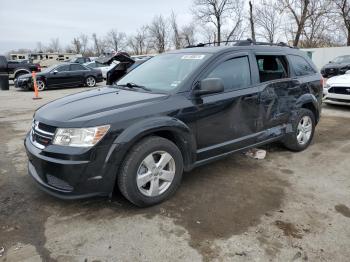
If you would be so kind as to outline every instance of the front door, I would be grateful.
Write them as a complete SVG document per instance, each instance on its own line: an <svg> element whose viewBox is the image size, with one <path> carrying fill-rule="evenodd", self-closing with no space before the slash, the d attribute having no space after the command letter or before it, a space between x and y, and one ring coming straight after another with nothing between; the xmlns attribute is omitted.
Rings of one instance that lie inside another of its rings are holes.
<svg viewBox="0 0 350 262"><path fill-rule="evenodd" d="M50 86L64 86L69 84L70 80L70 78L69 65L63 65L59 66L50 72L49 76L47 78L47 85Z"/></svg>
<svg viewBox="0 0 350 262"><path fill-rule="evenodd" d="M198 161L210 158L214 156L227 153L255 143L257 128L256 124L259 116L259 87L251 82L251 64L248 52L226 56L215 63L200 79L211 78L219 78L223 80L224 86L224 92L216 94L208 95L202 97L195 102L197 113L197 145L198 149L197 156Z"/></svg>

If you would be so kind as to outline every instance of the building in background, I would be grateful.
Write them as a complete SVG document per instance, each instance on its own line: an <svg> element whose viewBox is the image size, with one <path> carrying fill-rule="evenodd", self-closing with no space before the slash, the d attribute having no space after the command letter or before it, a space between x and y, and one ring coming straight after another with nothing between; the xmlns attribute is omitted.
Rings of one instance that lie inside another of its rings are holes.
<svg viewBox="0 0 350 262"><path fill-rule="evenodd" d="M61 62L65 62L68 61L73 58L78 57L82 57L82 55L81 54L69 53L36 53L24 54L20 54L12 53L14 54L10 54L10 59L13 60L28 60L33 63L36 64L40 64L40 66L44 68Z"/></svg>
<svg viewBox="0 0 350 262"><path fill-rule="evenodd" d="M300 49L302 50L306 52L307 52L307 54L312 60L318 68L319 69L321 69L324 65L328 63L335 58L339 56L350 55L350 46L345 46L347 47L334 47L318 48L314 48Z"/></svg>

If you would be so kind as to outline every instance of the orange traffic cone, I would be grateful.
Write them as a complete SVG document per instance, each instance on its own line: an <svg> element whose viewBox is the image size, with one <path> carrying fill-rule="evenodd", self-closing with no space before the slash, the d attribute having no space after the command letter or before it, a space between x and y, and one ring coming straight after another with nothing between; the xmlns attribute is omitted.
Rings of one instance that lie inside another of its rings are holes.
<svg viewBox="0 0 350 262"><path fill-rule="evenodd" d="M32 73L32 77L34 89L34 95L33 99L35 100L37 99L41 99L41 97L39 97L39 93L36 80L36 73L34 70Z"/></svg>

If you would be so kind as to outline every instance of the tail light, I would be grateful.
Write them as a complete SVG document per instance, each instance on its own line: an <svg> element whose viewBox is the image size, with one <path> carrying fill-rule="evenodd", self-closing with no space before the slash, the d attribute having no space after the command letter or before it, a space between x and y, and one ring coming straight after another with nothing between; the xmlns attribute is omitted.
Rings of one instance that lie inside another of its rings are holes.
<svg viewBox="0 0 350 262"><path fill-rule="evenodd" d="M41 68L40 64L38 64L36 65L37 71L37 72L41 72Z"/></svg>

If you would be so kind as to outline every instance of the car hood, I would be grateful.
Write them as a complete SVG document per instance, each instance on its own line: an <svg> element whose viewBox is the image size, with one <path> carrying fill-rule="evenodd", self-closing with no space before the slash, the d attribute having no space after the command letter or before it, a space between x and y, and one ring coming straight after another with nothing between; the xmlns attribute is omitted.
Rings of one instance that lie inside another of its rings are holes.
<svg viewBox="0 0 350 262"><path fill-rule="evenodd" d="M20 76L19 79L25 79L33 77L32 76L32 74L24 74ZM47 73L42 72L38 72L37 71L36 76L43 76Z"/></svg>
<svg viewBox="0 0 350 262"><path fill-rule="evenodd" d="M148 93L140 91L135 91L123 90L112 87L104 87L75 94L64 97L47 104L38 109L35 114L35 119L50 125L62 127L83 127L89 126L91 120L95 126L98 121L101 124L109 124L107 123L103 123L105 117L113 116L118 118L118 114L130 110L139 110L140 107L146 104L153 103L158 100L166 99L168 96L164 94Z"/></svg>
<svg viewBox="0 0 350 262"><path fill-rule="evenodd" d="M330 78L327 80L327 84L332 86L333 85L346 86L350 86L350 74L346 74L342 75L336 76Z"/></svg>
<svg viewBox="0 0 350 262"><path fill-rule="evenodd" d="M349 65L349 63L329 63L325 65L324 64L323 69L330 68L340 68L345 67Z"/></svg>

